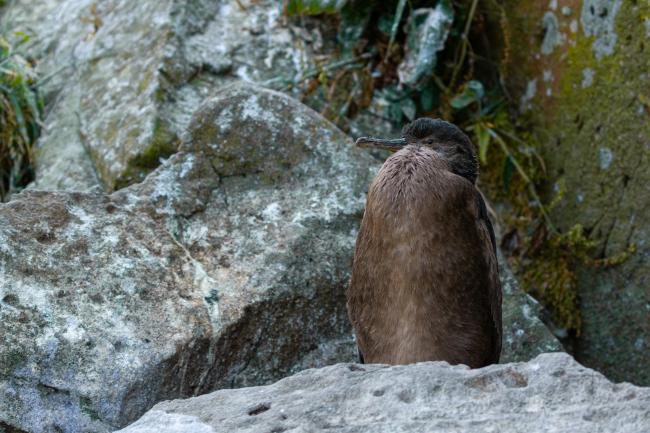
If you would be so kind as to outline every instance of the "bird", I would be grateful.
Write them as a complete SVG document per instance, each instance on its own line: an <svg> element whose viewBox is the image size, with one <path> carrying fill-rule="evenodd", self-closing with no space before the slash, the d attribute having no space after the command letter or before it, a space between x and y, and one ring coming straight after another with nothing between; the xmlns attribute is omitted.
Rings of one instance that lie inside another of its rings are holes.
<svg viewBox="0 0 650 433"><path fill-rule="evenodd" d="M368 190L365 210L357 236L352 265L352 274L346 295L348 315L354 329L361 363L404 364L428 361L442 361L477 368L498 362L501 350L502 322L501 312L502 296L494 232L483 197L476 185L479 168L474 147L468 136L452 123L439 119L419 118L404 126L400 139L359 138L355 144L360 147L386 149L394 153L385 161Z"/></svg>

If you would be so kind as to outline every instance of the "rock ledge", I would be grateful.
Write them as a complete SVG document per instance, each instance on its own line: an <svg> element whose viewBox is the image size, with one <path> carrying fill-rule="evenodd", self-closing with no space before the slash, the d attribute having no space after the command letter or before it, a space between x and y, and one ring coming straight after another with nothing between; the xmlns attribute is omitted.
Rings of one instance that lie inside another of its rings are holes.
<svg viewBox="0 0 650 433"><path fill-rule="evenodd" d="M541 354L530 362L498 365L472 370L464 366L451 366L444 362L430 362L404 366L341 364L319 369L310 369L267 386L219 391L191 399L164 402L157 405L138 421L119 433L174 432L307 432L334 431L347 433L444 431L451 432L642 432L650 425L650 388L641 388L627 383L613 384L601 374L580 365L569 355L563 353Z"/></svg>

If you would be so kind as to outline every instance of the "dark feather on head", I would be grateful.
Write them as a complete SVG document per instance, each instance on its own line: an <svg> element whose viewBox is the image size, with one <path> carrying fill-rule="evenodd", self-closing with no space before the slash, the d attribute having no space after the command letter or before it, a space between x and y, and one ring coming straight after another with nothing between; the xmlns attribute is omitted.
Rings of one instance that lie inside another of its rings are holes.
<svg viewBox="0 0 650 433"><path fill-rule="evenodd" d="M445 155L451 166L452 171L457 174L466 178L474 183L478 175L478 164L476 150L467 135L460 130L456 125L441 119L420 118L404 126L402 133L403 138L409 143L422 143L422 139L429 137L433 140L434 146L443 145L445 151Z"/></svg>

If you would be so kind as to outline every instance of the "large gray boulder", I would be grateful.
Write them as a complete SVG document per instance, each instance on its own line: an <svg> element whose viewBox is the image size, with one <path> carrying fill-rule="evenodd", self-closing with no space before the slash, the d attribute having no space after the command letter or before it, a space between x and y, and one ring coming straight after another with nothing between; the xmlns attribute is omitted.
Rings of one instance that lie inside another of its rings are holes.
<svg viewBox="0 0 650 433"><path fill-rule="evenodd" d="M105 432L128 425L158 401L202 394L218 389L269 383L304 368L355 360L356 353L345 309L345 294L356 232L365 201L365 190L379 166L370 156L354 147L351 140L317 113L283 94L245 84L227 88L201 106L193 120L183 150L169 159L142 182L109 195L98 193L26 191L0 207L0 425L31 432ZM505 359L526 359L541 351L560 347L535 315L535 307L505 275Z"/></svg>
<svg viewBox="0 0 650 433"><path fill-rule="evenodd" d="M494 432L575 432L642 433L650 426L650 388L641 388L626 383L614 384L597 372L583 367L566 354L542 354L529 362L490 366L482 369L471 370L464 366L451 366L443 362L430 362L404 366L341 364L324 368L307 370L268 386L219 391L191 399L159 403L143 417L119 433L190 433L299 432L384 433L438 431L461 433Z"/></svg>

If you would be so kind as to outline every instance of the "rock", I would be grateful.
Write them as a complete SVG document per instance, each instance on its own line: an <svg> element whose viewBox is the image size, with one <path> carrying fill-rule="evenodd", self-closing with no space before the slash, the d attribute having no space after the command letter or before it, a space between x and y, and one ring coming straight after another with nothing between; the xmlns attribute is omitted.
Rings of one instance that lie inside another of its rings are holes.
<svg viewBox="0 0 650 433"><path fill-rule="evenodd" d="M193 120L183 150L170 158L142 182L108 195L99 193L26 191L0 207L0 425L31 432L105 432L128 425L158 401L202 394L218 389L269 383L304 368L357 359L344 304L355 236L365 202L365 190L379 167L373 158L355 147L347 136L312 110L285 95L254 86L239 84L227 88L201 106ZM549 347L553 338L534 315L534 309L504 273L505 303L506 359L523 359ZM531 339L538 338L544 344L536 348Z"/></svg>
<svg viewBox="0 0 650 433"><path fill-rule="evenodd" d="M18 0L10 3L4 14L4 21L10 24L9 34L24 32L32 37L26 48L29 55L39 61L38 69L43 77L52 77L42 88L47 100L46 132L38 143L36 188L84 191L100 186L109 191L140 181L164 159L176 152L181 137L200 102L224 85L239 79L261 82L275 78L291 80L313 66L312 45L319 42L318 30L312 31L313 44L294 34L297 30L283 21L280 4L273 0L251 2L244 10L235 2L169 0L133 2L122 0L97 1L91 0Z"/></svg>
<svg viewBox="0 0 650 433"><path fill-rule="evenodd" d="M443 362L429 362L403 366L340 364L319 369L310 369L267 386L219 391L195 398L159 403L139 420L119 433L262 432L298 431L321 432L334 430L347 433L446 431L451 432L543 432L556 431L589 432L600 431L628 433L645 431L650 422L650 388L640 388L627 383L613 384L597 372L583 367L566 354L542 354L529 362L498 365L472 370L464 366L451 366Z"/></svg>
<svg viewBox="0 0 650 433"><path fill-rule="evenodd" d="M585 267L578 274L578 286L583 323L575 354L578 360L601 371L614 380L623 380L650 386L650 292L648 288L650 273L650 199L647 186L650 182L650 171L646 169L650 163L650 101L648 97L648 73L650 66L647 43L650 32L650 3L614 0L584 0L572 3L570 9L551 8L555 2L509 1L503 10L507 13L510 32L509 64L504 65L513 96L520 98L522 110L535 115L538 123L536 134L543 145L542 152L546 163L549 183L567 192L551 216L562 231L580 223L598 244L597 257L613 257L625 252L633 243L638 251L619 266L604 268ZM556 23L546 27L543 40L530 29L541 28L546 21Z"/></svg>
<svg viewBox="0 0 650 433"><path fill-rule="evenodd" d="M521 290L508 265L501 254L499 254L499 269L503 293L503 304L502 308L503 324L502 351L500 363L517 362L527 361L542 353L548 352L563 351L562 345L540 320L542 309L538 302Z"/></svg>
<svg viewBox="0 0 650 433"><path fill-rule="evenodd" d="M310 109L284 95L258 88L238 87L205 104L206 111L222 104L226 112L238 113L249 126L230 136L220 117L211 118L201 110L196 118L223 129L193 131L193 152L181 152L169 159L142 183L111 194L26 191L0 209L0 421L29 432L109 431L133 421L159 400L199 394L220 388L258 384L281 378L312 351L337 353L336 344L350 333L345 307L345 291L357 225L364 206L366 188L376 167L371 158L355 148L349 138ZM232 136L248 144L249 162L238 160L247 170L225 172L209 160L223 154ZM296 155L277 173L269 146L283 156L289 148ZM199 149L199 137L205 140L205 148ZM245 105L253 98L258 105Z"/></svg>

